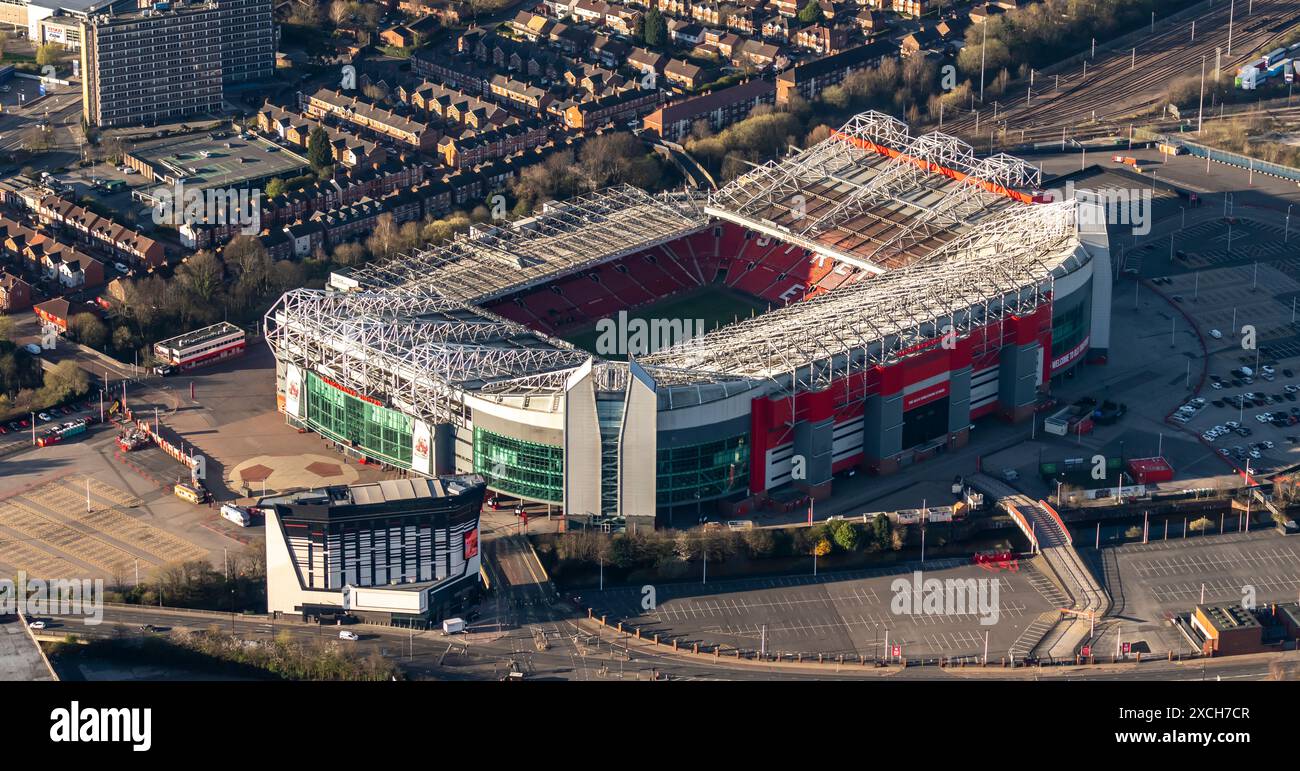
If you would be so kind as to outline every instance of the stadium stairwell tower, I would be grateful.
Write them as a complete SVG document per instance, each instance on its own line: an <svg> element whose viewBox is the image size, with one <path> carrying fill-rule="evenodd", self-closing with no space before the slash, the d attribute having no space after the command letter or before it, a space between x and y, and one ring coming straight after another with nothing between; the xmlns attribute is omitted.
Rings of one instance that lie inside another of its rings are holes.
<svg viewBox="0 0 1300 771"><path fill-rule="evenodd" d="M594 360L589 360L571 374L565 383L564 404L565 425L564 440L564 509L570 518L594 523L598 518L618 518L624 520L629 530L654 529L657 509L655 464L648 460L656 457L658 405L655 380L634 360L628 361L621 394L614 383L599 384L603 375L613 374L597 370Z"/></svg>
<svg viewBox="0 0 1300 771"><path fill-rule="evenodd" d="M1095 201L1053 201L1041 191L1041 171L1005 154L977 158L969 145L939 133L912 136L906 125L887 115L865 112L805 151L753 169L704 198L686 191L656 195L625 186L548 204L533 218L479 226L452 241L332 276L329 289L289 291L266 315L267 340L277 358L277 386L288 420L332 439L342 452L425 474L477 472L500 494L559 507L575 526L695 525L704 516L728 517L832 494L834 474L853 468L881 475L969 443L971 426L982 417L1024 420L1051 383L1108 346L1111 278L1107 234ZM684 316L680 299L724 291L743 295L771 309L624 362L596 356L568 342L622 311L636 308Z"/></svg>

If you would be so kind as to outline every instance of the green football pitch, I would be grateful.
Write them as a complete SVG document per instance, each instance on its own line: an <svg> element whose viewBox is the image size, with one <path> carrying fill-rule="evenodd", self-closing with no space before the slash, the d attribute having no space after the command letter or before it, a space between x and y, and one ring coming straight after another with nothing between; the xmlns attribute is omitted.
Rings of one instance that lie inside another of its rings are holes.
<svg viewBox="0 0 1300 771"><path fill-rule="evenodd" d="M707 332L768 311L769 307L766 303L739 293L716 287L706 287L687 294L679 295L627 311L627 320L641 319L648 322L655 320L681 321L695 330L697 321L702 322L703 329ZM560 337L583 350L594 352L599 334L594 325ZM623 360L626 356L602 354L606 359Z"/></svg>

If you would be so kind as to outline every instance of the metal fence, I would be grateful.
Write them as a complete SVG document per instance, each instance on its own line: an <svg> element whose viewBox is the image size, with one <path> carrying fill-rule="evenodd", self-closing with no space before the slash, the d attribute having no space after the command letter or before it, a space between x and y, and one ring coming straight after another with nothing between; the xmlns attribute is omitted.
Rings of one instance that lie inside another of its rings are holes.
<svg viewBox="0 0 1300 771"><path fill-rule="evenodd" d="M1135 140L1141 138L1146 140L1184 146L1190 155L1229 165L1255 173L1259 173L1300 183L1300 169L1257 159L1244 155L1203 145L1184 139L1179 135L1166 135L1137 129L1134 133Z"/></svg>

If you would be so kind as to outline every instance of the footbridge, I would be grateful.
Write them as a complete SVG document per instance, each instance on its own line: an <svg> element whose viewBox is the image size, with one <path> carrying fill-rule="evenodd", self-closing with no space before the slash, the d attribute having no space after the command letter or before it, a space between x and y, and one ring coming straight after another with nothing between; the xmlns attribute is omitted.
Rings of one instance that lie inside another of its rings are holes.
<svg viewBox="0 0 1300 771"><path fill-rule="evenodd" d="M1033 550L1043 557L1044 562L1073 603L1070 607L1061 608L1058 621L1032 650L1032 655L1057 659L1073 659L1083 647L1091 645L1096 631L1096 623L1110 611L1111 599L1095 578L1074 546L1072 538L1056 510L1044 500L1034 500L1004 483L984 474L976 474L966 480L992 500L1016 522L1029 541Z"/></svg>

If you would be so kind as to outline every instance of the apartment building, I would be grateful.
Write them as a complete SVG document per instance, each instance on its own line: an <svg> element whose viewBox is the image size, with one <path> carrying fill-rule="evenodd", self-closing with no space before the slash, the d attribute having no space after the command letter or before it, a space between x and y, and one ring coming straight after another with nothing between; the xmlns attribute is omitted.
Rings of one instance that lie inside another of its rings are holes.
<svg viewBox="0 0 1300 771"><path fill-rule="evenodd" d="M222 78L224 83L235 83L270 78L274 73L274 62L278 36L273 17L272 0L215 0L220 16L220 35L222 59Z"/></svg>
<svg viewBox="0 0 1300 771"><path fill-rule="evenodd" d="M776 77L777 105L787 105L795 94L809 101L816 99L825 88L841 83L852 72L866 68L878 66L886 55L892 55L896 52L892 45L886 42L877 42L852 48L841 53L819 59L784 70Z"/></svg>
<svg viewBox="0 0 1300 771"><path fill-rule="evenodd" d="M159 11L147 10L117 15L95 15L81 23L81 70L83 74L83 116L88 124L103 128L174 121L196 115L217 114L222 110L222 43L220 34L222 11L214 4Z"/></svg>
<svg viewBox="0 0 1300 771"><path fill-rule="evenodd" d="M159 4L140 10L108 13L94 12L78 19L75 37L69 30L57 33L64 38L79 40L83 80L83 116L92 126L112 127L173 121L191 116L219 113L222 108L223 84L265 79L274 74L276 33L270 0L206 0L199 2ZM57 32L56 27L50 27L46 35Z"/></svg>
<svg viewBox="0 0 1300 771"><path fill-rule="evenodd" d="M772 82L763 80L752 80L747 82L699 96L682 100L659 109L648 115L642 124L646 130L668 140L678 142L689 135L696 122L707 122L712 130L717 131L743 119L758 105L775 103L776 91Z"/></svg>

